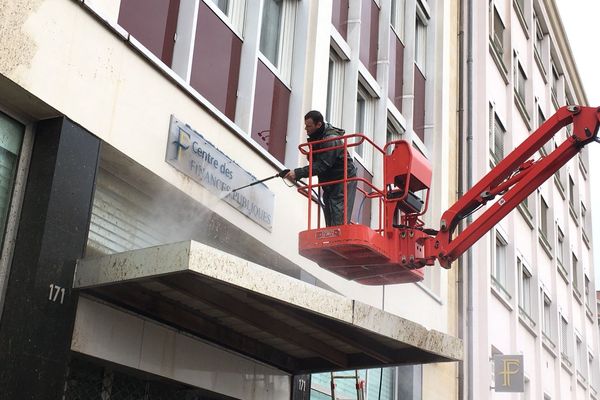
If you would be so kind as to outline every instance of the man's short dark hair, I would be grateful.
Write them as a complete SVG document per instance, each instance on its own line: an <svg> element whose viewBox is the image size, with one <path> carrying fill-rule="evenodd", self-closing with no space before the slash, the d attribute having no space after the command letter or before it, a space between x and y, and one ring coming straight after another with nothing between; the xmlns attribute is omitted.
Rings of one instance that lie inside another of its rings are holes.
<svg viewBox="0 0 600 400"><path fill-rule="evenodd" d="M323 123L324 123L324 119L322 114L318 111L314 110L310 110L312 111L307 112L304 118L305 120L307 119L311 119L315 124L320 122Z"/></svg>

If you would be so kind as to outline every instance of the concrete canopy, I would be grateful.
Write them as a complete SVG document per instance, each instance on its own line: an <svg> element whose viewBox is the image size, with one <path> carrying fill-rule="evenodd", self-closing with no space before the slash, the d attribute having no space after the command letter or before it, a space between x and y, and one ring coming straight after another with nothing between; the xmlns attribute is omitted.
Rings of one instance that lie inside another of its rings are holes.
<svg viewBox="0 0 600 400"><path fill-rule="evenodd" d="M463 357L463 345L461 339L433 330L428 330L419 324L287 276L194 241L186 241L104 256L79 260L73 286L86 293L185 331L217 345L227 348L292 374L424 363L458 361Z"/></svg>

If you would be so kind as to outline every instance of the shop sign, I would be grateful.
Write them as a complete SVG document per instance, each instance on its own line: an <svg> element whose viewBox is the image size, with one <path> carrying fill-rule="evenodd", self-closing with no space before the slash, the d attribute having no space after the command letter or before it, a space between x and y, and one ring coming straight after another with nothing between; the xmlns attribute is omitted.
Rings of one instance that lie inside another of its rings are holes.
<svg viewBox="0 0 600 400"><path fill-rule="evenodd" d="M232 193L231 190L248 184L257 180L254 176L242 168L233 160L209 142L199 133L173 116L171 117L166 156L167 163L206 188L218 198L224 201L270 232L272 228L274 203L274 195L265 184L257 184Z"/></svg>
<svg viewBox="0 0 600 400"><path fill-rule="evenodd" d="M524 380L523 355L494 355L493 359L494 363L495 387L495 392L524 392Z"/></svg>

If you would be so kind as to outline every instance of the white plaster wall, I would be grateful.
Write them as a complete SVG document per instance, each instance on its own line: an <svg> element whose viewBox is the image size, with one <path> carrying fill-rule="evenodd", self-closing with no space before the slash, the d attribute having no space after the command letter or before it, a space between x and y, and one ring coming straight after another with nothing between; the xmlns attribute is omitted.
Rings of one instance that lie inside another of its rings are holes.
<svg viewBox="0 0 600 400"><path fill-rule="evenodd" d="M544 350L542 350L541 362L539 365L539 374L542 384L543 392L551 396L551 398L555 398L554 394L555 392L555 383L557 380L555 375L556 359L549 354Z"/></svg>
<svg viewBox="0 0 600 400"><path fill-rule="evenodd" d="M205 343L195 338L183 334L159 324L82 297L79 301L71 346L72 350L174 380L243 400L289 400L291 390L291 377L286 373L251 360L242 356Z"/></svg>
<svg viewBox="0 0 600 400"><path fill-rule="evenodd" d="M493 328L489 333L489 341L502 352L505 354L512 354L513 348L511 335L506 333L514 332L515 326L514 318L511 318L511 315L509 311L493 294L488 302L490 302L488 322Z"/></svg>

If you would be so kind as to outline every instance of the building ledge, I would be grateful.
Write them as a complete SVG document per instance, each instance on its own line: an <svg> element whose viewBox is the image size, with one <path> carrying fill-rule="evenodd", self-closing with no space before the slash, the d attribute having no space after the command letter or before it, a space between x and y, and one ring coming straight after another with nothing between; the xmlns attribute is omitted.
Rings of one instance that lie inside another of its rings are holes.
<svg viewBox="0 0 600 400"><path fill-rule="evenodd" d="M463 345L461 339L433 330L428 330L419 324L295 279L197 242L186 241L116 254L79 260L73 286L86 293L194 335L293 374L410 364L457 361L463 358Z"/></svg>

